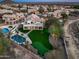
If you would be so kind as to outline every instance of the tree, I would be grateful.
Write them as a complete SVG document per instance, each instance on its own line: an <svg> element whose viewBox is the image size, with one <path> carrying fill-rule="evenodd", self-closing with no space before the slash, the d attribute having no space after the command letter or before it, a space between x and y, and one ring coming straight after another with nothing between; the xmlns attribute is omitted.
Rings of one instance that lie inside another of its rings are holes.
<svg viewBox="0 0 79 59"><path fill-rule="evenodd" d="M38 11L40 12L38 13L43 13L44 12L44 8L41 6L40 6Z"/></svg>
<svg viewBox="0 0 79 59"><path fill-rule="evenodd" d="M2 31L0 28L0 38L3 38L4 36L1 31Z"/></svg>
<svg viewBox="0 0 79 59"><path fill-rule="evenodd" d="M22 5L20 4L18 5L19 11L21 9Z"/></svg>
<svg viewBox="0 0 79 59"><path fill-rule="evenodd" d="M52 39L50 40L52 44L53 43L52 46L53 44L53 47L57 48L58 46L58 40L62 34L62 30L59 20L55 18L49 18L45 23L45 28L47 28L48 29L50 34L51 34Z"/></svg>
<svg viewBox="0 0 79 59"><path fill-rule="evenodd" d="M54 11L51 6L48 6L47 10L50 12Z"/></svg>
<svg viewBox="0 0 79 59"><path fill-rule="evenodd" d="M62 30L60 26L55 24L52 24L49 29L49 31L51 35L52 39L51 38L51 42L54 48L58 48L59 44L58 45L59 41L60 40L58 40L62 34Z"/></svg>
<svg viewBox="0 0 79 59"><path fill-rule="evenodd" d="M9 43L6 38L5 38L1 32L0 33L0 53L1 55L4 54L7 49L9 45ZM1 30L0 29L0 31L1 31Z"/></svg>
<svg viewBox="0 0 79 59"><path fill-rule="evenodd" d="M48 7L47 9L50 13L51 11L51 7Z"/></svg>
<svg viewBox="0 0 79 59"><path fill-rule="evenodd" d="M50 17L49 17L47 21L45 22L44 27L48 29L52 24L56 24L55 23L59 25L59 22L57 21L58 19Z"/></svg>
<svg viewBox="0 0 79 59"><path fill-rule="evenodd" d="M67 20L68 16L68 15L64 12L61 13L61 14L63 21L64 24Z"/></svg>
<svg viewBox="0 0 79 59"><path fill-rule="evenodd" d="M75 5L73 6L72 7L72 8L79 9L79 5Z"/></svg>
<svg viewBox="0 0 79 59"><path fill-rule="evenodd" d="M54 24L50 26L49 31L52 35L57 37L58 38L61 36L62 32L62 30L60 26L55 24Z"/></svg>
<svg viewBox="0 0 79 59"><path fill-rule="evenodd" d="M29 6L27 4L26 11L28 13Z"/></svg>
<svg viewBox="0 0 79 59"><path fill-rule="evenodd" d="M68 17L68 15L64 12L62 12L61 15L63 19L67 19Z"/></svg>

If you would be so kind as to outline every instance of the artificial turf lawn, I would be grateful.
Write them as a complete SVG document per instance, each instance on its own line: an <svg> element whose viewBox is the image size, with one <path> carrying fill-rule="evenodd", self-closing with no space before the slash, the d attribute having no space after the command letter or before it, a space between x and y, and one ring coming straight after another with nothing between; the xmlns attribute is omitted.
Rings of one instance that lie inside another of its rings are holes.
<svg viewBox="0 0 79 59"><path fill-rule="evenodd" d="M36 42L32 44L33 46L33 47L37 49L39 54L41 55L39 56L41 56L45 55L43 54L49 51L43 44L39 42Z"/></svg>
<svg viewBox="0 0 79 59"><path fill-rule="evenodd" d="M47 29L43 29L45 30L33 30L30 34L29 32L29 36L33 43L32 45L38 50L39 54L43 55L50 50L52 50L52 47L50 43L49 42L49 34Z"/></svg>

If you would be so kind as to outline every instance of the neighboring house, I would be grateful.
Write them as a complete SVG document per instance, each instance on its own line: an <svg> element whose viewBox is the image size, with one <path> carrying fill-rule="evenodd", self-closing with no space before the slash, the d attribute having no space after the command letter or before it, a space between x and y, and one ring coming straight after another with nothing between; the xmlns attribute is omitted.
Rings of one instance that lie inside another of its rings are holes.
<svg viewBox="0 0 79 59"><path fill-rule="evenodd" d="M34 12L35 14L39 14L39 11L35 8L30 8L29 10L28 8L28 13L30 13Z"/></svg>
<svg viewBox="0 0 79 59"><path fill-rule="evenodd" d="M12 10L0 9L0 12L1 14L6 13L13 13L13 11Z"/></svg>
<svg viewBox="0 0 79 59"><path fill-rule="evenodd" d="M52 16L53 14L53 12L48 12L48 16Z"/></svg>
<svg viewBox="0 0 79 59"><path fill-rule="evenodd" d="M61 18L61 16L62 18L61 13L64 12L68 15L69 15L70 11L66 9L60 9L62 10L57 10L53 12L53 16L57 18Z"/></svg>
<svg viewBox="0 0 79 59"><path fill-rule="evenodd" d="M4 21L5 19L5 24L10 25L12 25L23 22L25 18L24 14L20 13L15 13L17 14L4 14L2 17Z"/></svg>
<svg viewBox="0 0 79 59"><path fill-rule="evenodd" d="M57 10L53 12L53 16L57 18L61 18L62 17L61 14L61 10Z"/></svg>
<svg viewBox="0 0 79 59"><path fill-rule="evenodd" d="M35 14L28 15L27 17L23 16L25 15L21 13L18 13L14 14L4 14L2 17L4 21L5 19L5 24L8 25L12 25L16 24L21 23L23 24L23 28L26 30L30 29L31 31L31 29L38 30L42 30L43 29L43 25L45 21L45 19L43 18L41 18Z"/></svg>
<svg viewBox="0 0 79 59"><path fill-rule="evenodd" d="M34 14L32 14L26 17L28 18L26 19L24 25L23 23L23 27L25 30L28 29L33 30L31 29L38 30L42 30L43 28L43 24L45 20L46 19L41 18L38 16Z"/></svg>

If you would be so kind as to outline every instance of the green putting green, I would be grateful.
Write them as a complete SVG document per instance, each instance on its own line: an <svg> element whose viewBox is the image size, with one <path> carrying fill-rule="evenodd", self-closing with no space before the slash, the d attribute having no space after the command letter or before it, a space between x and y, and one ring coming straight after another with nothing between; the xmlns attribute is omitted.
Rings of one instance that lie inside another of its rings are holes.
<svg viewBox="0 0 79 59"><path fill-rule="evenodd" d="M45 30L33 30L33 31L29 33L29 36L33 43L32 45L37 49L39 54L43 56L46 52L53 49L50 43L49 42L49 34L47 29L43 29Z"/></svg>
<svg viewBox="0 0 79 59"><path fill-rule="evenodd" d="M34 48L36 48L37 49L39 54L42 56L44 55L44 53L48 52L48 50L43 44L39 42L36 42L32 44Z"/></svg>

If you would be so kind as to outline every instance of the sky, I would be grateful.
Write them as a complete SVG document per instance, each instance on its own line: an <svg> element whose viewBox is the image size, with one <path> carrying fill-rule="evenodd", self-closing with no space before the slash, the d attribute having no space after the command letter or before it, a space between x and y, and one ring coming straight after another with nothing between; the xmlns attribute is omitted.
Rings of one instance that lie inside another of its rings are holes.
<svg viewBox="0 0 79 59"><path fill-rule="evenodd" d="M14 0L12 1L19 2L79 2L79 0Z"/></svg>
<svg viewBox="0 0 79 59"><path fill-rule="evenodd" d="M79 2L79 0L14 0L12 1L19 2ZM3 0L0 0L1 1Z"/></svg>
<svg viewBox="0 0 79 59"><path fill-rule="evenodd" d="M0 2L2 1L4 0L0 0Z"/></svg>

